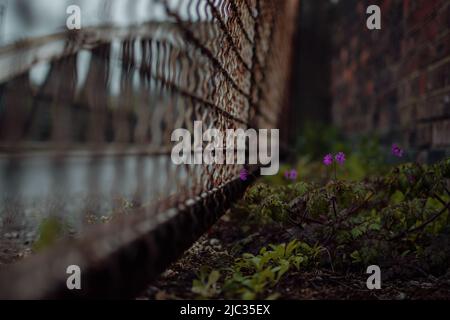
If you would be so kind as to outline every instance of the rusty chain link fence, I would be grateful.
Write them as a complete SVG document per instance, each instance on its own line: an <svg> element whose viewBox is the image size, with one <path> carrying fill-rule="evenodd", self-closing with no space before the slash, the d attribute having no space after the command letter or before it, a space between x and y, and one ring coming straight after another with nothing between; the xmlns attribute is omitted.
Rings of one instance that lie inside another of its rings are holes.
<svg viewBox="0 0 450 320"><path fill-rule="evenodd" d="M198 238L244 191L247 184L238 178L242 165L174 165L171 160L171 134L174 129L185 128L192 132L195 119L203 121L204 129L279 128L286 104L290 67L292 34L294 30L298 0L146 0L144 8L156 13L154 19L125 27L108 24L34 37L3 45L0 49L0 209L2 248L26 252L42 235L43 226L51 219L58 221L66 239L22 259L3 259L0 271L0 298L133 297ZM82 290L68 290L66 268L70 265L79 265L82 271Z"/></svg>

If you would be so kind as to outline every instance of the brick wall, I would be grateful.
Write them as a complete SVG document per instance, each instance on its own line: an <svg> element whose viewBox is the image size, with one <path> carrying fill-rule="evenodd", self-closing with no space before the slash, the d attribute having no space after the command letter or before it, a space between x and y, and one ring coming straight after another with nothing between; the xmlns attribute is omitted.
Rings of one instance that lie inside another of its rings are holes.
<svg viewBox="0 0 450 320"><path fill-rule="evenodd" d="M362 1L342 0L337 6L333 37L332 86L333 104L332 109L333 121L348 134L353 135L375 132L380 134L386 143L399 142L421 161L433 161L450 155L450 0L396 0ZM366 8L372 4L380 5L382 16L382 30L367 30L366 25Z"/></svg>

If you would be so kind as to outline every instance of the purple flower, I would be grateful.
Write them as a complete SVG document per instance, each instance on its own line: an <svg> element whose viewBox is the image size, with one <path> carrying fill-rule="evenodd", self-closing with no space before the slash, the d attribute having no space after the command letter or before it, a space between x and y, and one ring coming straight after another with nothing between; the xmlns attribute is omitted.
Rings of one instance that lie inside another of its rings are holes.
<svg viewBox="0 0 450 320"><path fill-rule="evenodd" d="M403 156L404 151L396 144L394 143L391 148L391 151L393 155L400 158L400 157L404 157Z"/></svg>
<svg viewBox="0 0 450 320"><path fill-rule="evenodd" d="M246 169L242 169L240 172L239 176L241 181L246 181L248 178L248 171Z"/></svg>
<svg viewBox="0 0 450 320"><path fill-rule="evenodd" d="M323 164L327 166L330 166L333 162L333 156L330 154L328 154L324 156L323 160Z"/></svg>
<svg viewBox="0 0 450 320"><path fill-rule="evenodd" d="M290 179L290 171L288 170L284 172L284 176L286 179Z"/></svg>
<svg viewBox="0 0 450 320"><path fill-rule="evenodd" d="M297 179L298 175L297 171L294 169L293 168L290 172L290 179L293 180L293 181Z"/></svg>
<svg viewBox="0 0 450 320"><path fill-rule="evenodd" d="M284 176L286 179L294 181L297 179L298 175L297 171L294 169L286 171L285 170Z"/></svg>
<svg viewBox="0 0 450 320"><path fill-rule="evenodd" d="M342 152L338 152L340 153L336 154L335 159L338 164L342 165L344 164L346 160L345 155L346 154Z"/></svg>

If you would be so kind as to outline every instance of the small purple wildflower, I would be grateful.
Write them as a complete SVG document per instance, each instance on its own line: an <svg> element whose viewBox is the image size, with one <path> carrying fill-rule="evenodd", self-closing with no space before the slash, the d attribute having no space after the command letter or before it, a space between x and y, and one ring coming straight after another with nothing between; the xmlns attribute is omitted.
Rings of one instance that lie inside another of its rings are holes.
<svg viewBox="0 0 450 320"><path fill-rule="evenodd" d="M288 170L284 172L284 176L286 179L290 179L290 171Z"/></svg>
<svg viewBox="0 0 450 320"><path fill-rule="evenodd" d="M330 166L333 162L333 156L330 154L328 154L324 156L323 160L323 164L327 166Z"/></svg>
<svg viewBox="0 0 450 320"><path fill-rule="evenodd" d="M245 168L241 170L239 176L241 181L246 181L248 178L248 172Z"/></svg>
<svg viewBox="0 0 450 320"><path fill-rule="evenodd" d="M293 181L297 179L298 175L297 171L294 169L293 168L290 172L290 179L293 180Z"/></svg>
<svg viewBox="0 0 450 320"><path fill-rule="evenodd" d="M295 181L297 179L298 175L297 171L294 169L290 170L284 172L284 177L289 180Z"/></svg>
<svg viewBox="0 0 450 320"><path fill-rule="evenodd" d="M403 156L404 151L396 144L394 143L391 148L391 151L393 155L400 158L400 157L404 157Z"/></svg>
<svg viewBox="0 0 450 320"><path fill-rule="evenodd" d="M337 155L336 153L335 159L338 164L343 165L345 163L346 159L345 153L341 152L340 151Z"/></svg>

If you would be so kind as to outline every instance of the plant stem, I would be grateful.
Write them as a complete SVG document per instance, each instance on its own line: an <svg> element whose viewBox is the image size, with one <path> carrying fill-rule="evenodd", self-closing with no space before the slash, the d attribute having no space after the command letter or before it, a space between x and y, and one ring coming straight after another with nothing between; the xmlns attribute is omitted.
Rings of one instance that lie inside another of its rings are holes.
<svg viewBox="0 0 450 320"><path fill-rule="evenodd" d="M337 181L337 167L336 162L333 163L334 167L334 180Z"/></svg>
<svg viewBox="0 0 450 320"><path fill-rule="evenodd" d="M411 233L413 233L425 228L428 225L433 222L443 214L446 210L450 208L450 201L445 207L430 218L424 222L420 225L412 229L405 231L400 234L389 239L389 241L392 241L400 239L407 235Z"/></svg>

